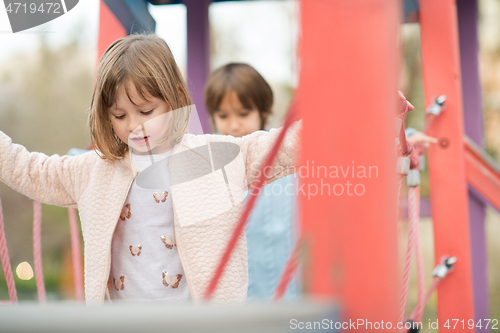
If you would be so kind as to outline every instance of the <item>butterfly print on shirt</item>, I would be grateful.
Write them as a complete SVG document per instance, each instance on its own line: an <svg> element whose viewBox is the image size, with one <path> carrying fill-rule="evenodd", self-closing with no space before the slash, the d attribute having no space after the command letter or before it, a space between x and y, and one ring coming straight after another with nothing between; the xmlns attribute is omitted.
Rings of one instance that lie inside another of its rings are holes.
<svg viewBox="0 0 500 333"><path fill-rule="evenodd" d="M168 195L168 191L165 191L160 194L159 194L156 192L153 193L153 196L154 198L157 203L164 202L166 201Z"/></svg>
<svg viewBox="0 0 500 333"><path fill-rule="evenodd" d="M168 287L169 285L173 288L177 288L182 277L181 273L176 275L172 278L171 278L168 272L164 271L162 273L162 280L165 287Z"/></svg>
<svg viewBox="0 0 500 333"><path fill-rule="evenodd" d="M113 282L116 290L124 290L124 280L125 276L120 276L119 280L117 280L114 278L113 277Z"/></svg>
<svg viewBox="0 0 500 333"><path fill-rule="evenodd" d="M129 247L130 251L133 256L140 256L142 248L142 246L140 245L136 246L138 247L133 247L131 244Z"/></svg>
<svg viewBox="0 0 500 333"><path fill-rule="evenodd" d="M131 218L131 214L130 207L131 207L130 203L124 206L120 215L120 219L124 221L125 221L126 218L129 219Z"/></svg>
<svg viewBox="0 0 500 333"><path fill-rule="evenodd" d="M168 249L172 249L174 245L175 247L176 245L175 236L174 234L171 238L167 236L162 236L160 237L162 241Z"/></svg>
<svg viewBox="0 0 500 333"><path fill-rule="evenodd" d="M109 293L110 300L111 299L113 299L112 285L111 282L111 275L108 279L107 286Z"/></svg>

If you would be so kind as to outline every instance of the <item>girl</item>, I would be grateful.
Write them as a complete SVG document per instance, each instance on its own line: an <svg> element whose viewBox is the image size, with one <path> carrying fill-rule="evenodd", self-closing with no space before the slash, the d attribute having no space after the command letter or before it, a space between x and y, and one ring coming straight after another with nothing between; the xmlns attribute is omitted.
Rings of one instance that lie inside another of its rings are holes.
<svg viewBox="0 0 500 333"><path fill-rule="evenodd" d="M8 136L0 131L0 180L19 192L44 203L79 209L85 248L85 295L88 304L100 304L106 298L137 300L161 299L199 302L213 274L243 207L243 193L259 175L259 168L280 130L260 131L241 138L217 135L190 135L187 131L192 109L190 95L169 48L163 40L153 35L131 35L114 42L106 51L100 61L94 86L89 118L91 137L96 151L73 157L31 153L21 146L12 143ZM217 302L245 302L248 284L246 240L242 234L213 295ZM299 128L296 124L287 135L271 170L268 183L291 173L296 162L299 145Z"/></svg>
<svg viewBox="0 0 500 333"><path fill-rule="evenodd" d="M257 299L271 299L296 241L295 218L297 197L294 192L296 187L296 178L291 175L275 182L262 189L262 193L253 209L246 227L246 232L248 248L248 263L249 277L248 300ZM242 137L259 130L263 130L272 111L273 99L273 93L269 85L261 75L250 65L239 63L231 63L217 69L210 75L205 88L205 95L206 107L212 118L216 131L221 134ZM298 296L298 285L295 277L289 284L285 297L291 298Z"/></svg>

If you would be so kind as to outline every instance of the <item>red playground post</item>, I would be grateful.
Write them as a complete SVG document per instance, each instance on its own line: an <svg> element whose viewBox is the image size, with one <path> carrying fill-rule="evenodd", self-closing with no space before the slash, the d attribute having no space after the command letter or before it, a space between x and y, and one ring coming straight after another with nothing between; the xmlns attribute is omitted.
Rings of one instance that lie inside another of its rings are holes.
<svg viewBox="0 0 500 333"><path fill-rule="evenodd" d="M361 324L356 330L348 327L347 331L372 331L367 322L380 327L381 322L396 325L398 300L400 286L397 251L395 117L399 110L397 90L398 55L397 40L400 18L400 0L358 0L342 1L302 0L301 5L301 38L299 44L301 68L298 96L298 109L303 120L303 141L300 194L304 237L307 258L304 263L305 287L308 294L329 299L340 298L343 316L340 321L356 321Z"/></svg>
<svg viewBox="0 0 500 333"><path fill-rule="evenodd" d="M438 287L438 315L439 329L444 332L454 328L455 319L468 321L475 318L473 301L469 220L465 158L463 142L464 131L458 34L456 0L421 0L420 22L421 26L424 89L426 105L429 105L434 98L440 95L447 95L446 106L441 114L434 122L428 134L439 139L439 144L429 147L429 159L430 191L435 244L435 259L438 264L444 257L455 256L457 260L452 273L448 275ZM453 331L470 331L460 323ZM451 327L443 327L448 322Z"/></svg>
<svg viewBox="0 0 500 333"><path fill-rule="evenodd" d="M123 26L118 19L109 8L104 1L105 0L100 0L99 28L98 43L98 48L97 61L98 63L103 54L108 47L116 40L123 37L127 36L127 32Z"/></svg>

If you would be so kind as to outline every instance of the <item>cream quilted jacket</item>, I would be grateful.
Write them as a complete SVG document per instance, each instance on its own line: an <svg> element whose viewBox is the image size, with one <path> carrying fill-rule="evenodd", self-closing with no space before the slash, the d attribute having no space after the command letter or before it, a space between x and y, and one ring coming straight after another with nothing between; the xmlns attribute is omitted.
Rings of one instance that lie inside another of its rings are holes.
<svg viewBox="0 0 500 333"><path fill-rule="evenodd" d="M133 167L128 155L123 159L112 162L101 159L94 151L77 156L48 156L36 152L30 153L22 146L13 144L10 138L0 131L0 180L22 194L46 204L78 208L81 220L85 251L85 294L87 304L101 304L105 299L111 259L111 242L115 228L131 185L138 173ZM215 142L233 143L239 147L237 157L222 168L214 158L213 148L209 149L210 157L206 162L213 171L195 179L188 180L171 187L174 210L175 234L179 253L193 301L200 301L220 259L243 207L243 192L255 180L260 166L281 131L276 129L269 132L260 131L241 138L216 135L184 135L182 141L173 148L172 155L204 146L212 147ZM245 301L248 283L246 239L244 233L239 240L223 275L213 296L214 301L240 303ZM270 177L268 183L294 172L294 167L298 161L300 123L292 126L271 170L265 171ZM176 168L188 168L191 166L177 163Z"/></svg>

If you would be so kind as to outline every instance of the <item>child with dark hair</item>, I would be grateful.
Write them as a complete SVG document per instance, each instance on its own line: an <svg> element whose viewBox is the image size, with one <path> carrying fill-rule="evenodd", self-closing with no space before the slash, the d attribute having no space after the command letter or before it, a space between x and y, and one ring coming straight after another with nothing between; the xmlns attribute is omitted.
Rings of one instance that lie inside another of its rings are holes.
<svg viewBox="0 0 500 333"><path fill-rule="evenodd" d="M249 275L248 300L257 299L271 299L297 238L295 224L297 197L294 192L296 179L290 175L264 187L249 218L246 230L248 251L248 267ZM213 120L214 127L219 134L243 137L256 131L263 130L272 111L273 99L273 93L269 85L259 73L252 67L246 64L238 63L231 63L217 69L210 75L205 90L205 96L206 106ZM285 295L286 298L297 297L299 290L296 276L290 284Z"/></svg>

